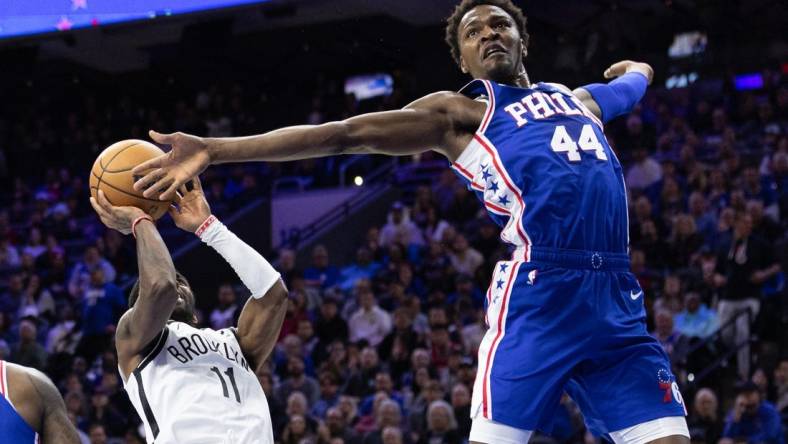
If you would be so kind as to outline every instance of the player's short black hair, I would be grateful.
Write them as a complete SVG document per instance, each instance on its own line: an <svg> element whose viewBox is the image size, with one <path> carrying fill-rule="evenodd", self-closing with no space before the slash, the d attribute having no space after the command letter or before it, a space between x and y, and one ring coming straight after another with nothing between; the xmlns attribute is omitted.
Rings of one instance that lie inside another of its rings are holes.
<svg viewBox="0 0 788 444"><path fill-rule="evenodd" d="M128 302L128 307L132 308L136 302L139 296L139 279L137 279L130 290ZM191 288L187 279L183 275L176 271L176 283L183 284L190 288Z"/></svg>
<svg viewBox="0 0 788 444"><path fill-rule="evenodd" d="M460 66L460 52L458 34L458 28L462 19L468 11L478 6L487 5L499 7L512 17L516 24L525 45L527 47L529 40L529 35L526 28L527 19L522 10L510 0L463 0L460 4L456 6L452 14L448 17L445 32L445 40L451 49L451 54L456 63Z"/></svg>

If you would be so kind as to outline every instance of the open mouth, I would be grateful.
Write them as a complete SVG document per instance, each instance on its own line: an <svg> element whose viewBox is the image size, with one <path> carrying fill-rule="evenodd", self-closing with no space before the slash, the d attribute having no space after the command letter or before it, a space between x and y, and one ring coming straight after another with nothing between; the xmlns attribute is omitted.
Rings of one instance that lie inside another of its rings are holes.
<svg viewBox="0 0 788 444"><path fill-rule="evenodd" d="M505 48L501 46L497 45L492 45L484 50L483 57L483 59L487 59L487 58L496 54L505 54L506 52Z"/></svg>

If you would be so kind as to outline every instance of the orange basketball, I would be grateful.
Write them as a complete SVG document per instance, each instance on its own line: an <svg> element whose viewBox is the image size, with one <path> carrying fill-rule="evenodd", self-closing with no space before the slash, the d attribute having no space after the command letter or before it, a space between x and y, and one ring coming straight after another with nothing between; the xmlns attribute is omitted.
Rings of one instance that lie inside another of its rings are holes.
<svg viewBox="0 0 788 444"><path fill-rule="evenodd" d="M97 158L92 168L89 181L91 196L96 198L98 190L102 190L111 204L115 206L134 206L140 208L156 220L166 213L170 202L162 201L143 197L142 192L134 191L133 184L136 179L131 171L136 166L147 160L165 154L162 150L147 141L130 139L117 142L105 149Z"/></svg>

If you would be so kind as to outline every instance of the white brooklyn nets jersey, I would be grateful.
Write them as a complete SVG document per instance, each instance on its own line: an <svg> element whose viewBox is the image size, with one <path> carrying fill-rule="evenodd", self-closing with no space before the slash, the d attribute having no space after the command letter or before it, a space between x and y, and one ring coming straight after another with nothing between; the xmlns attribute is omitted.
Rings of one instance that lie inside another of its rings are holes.
<svg viewBox="0 0 788 444"><path fill-rule="evenodd" d="M159 444L244 444L249 443L274 444L271 421L267 400L255 374L243 355L233 330L197 329L181 322L171 322L153 342L155 345L124 384L133 405L144 422L147 442Z"/></svg>

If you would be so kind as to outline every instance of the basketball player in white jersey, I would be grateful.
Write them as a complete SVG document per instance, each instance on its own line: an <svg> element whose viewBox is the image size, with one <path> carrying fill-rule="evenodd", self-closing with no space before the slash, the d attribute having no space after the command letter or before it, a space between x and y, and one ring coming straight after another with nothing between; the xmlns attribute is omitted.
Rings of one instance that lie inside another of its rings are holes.
<svg viewBox="0 0 788 444"><path fill-rule="evenodd" d="M147 443L214 444L274 443L271 421L266 398L257 378L278 337L287 307L287 291L279 275L262 256L238 238L211 214L198 180L194 180L189 189L181 188L178 209L172 208L170 213L179 228L193 232L224 257L250 291L252 296L241 311L237 327L219 330L196 329L195 299L187 281L175 269L170 255L151 218L136 207L113 207L101 191L91 203L105 225L136 238L139 269L139 278L129 297L130 308L119 321L116 337L119 367L126 391L144 423Z"/></svg>

